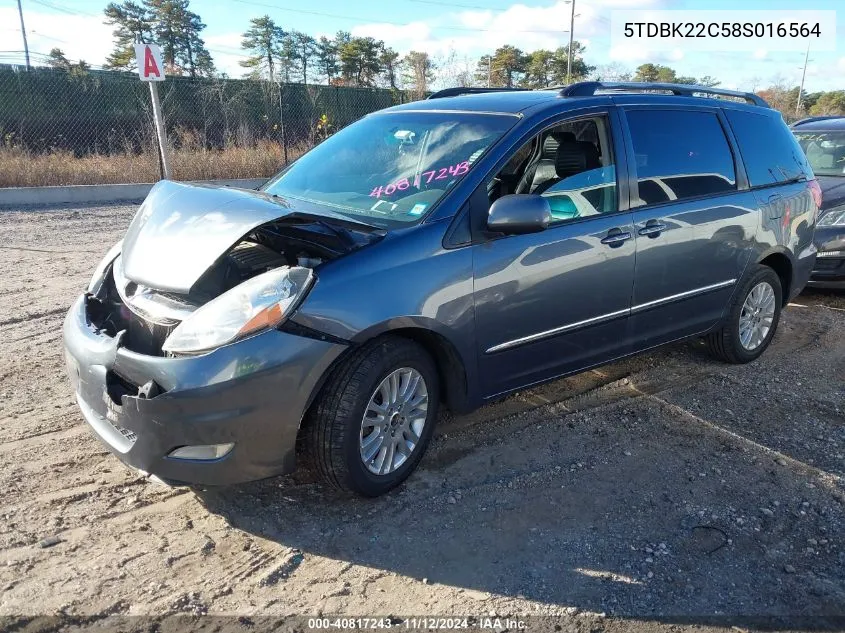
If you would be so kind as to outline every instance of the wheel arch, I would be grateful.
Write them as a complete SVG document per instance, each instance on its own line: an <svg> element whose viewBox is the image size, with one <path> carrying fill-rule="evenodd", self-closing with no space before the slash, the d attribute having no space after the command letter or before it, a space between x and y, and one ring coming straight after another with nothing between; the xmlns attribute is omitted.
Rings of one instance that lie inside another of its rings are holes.
<svg viewBox="0 0 845 633"><path fill-rule="evenodd" d="M421 327L402 327L387 331L383 335L399 336L414 341L426 350L434 360L438 371L443 402L454 412L467 412L471 407L469 401L469 386L466 365L458 350L448 338L433 330Z"/></svg>
<svg viewBox="0 0 845 633"><path fill-rule="evenodd" d="M772 249L762 254L757 263L771 268L778 276L780 280L782 289L782 307L788 303L792 287L793 275L793 265L791 254L787 249L783 248Z"/></svg>
<svg viewBox="0 0 845 633"><path fill-rule="evenodd" d="M462 354L458 347L450 338L427 323L421 323L412 319L398 319L393 321L380 324L359 333L350 343L347 349L337 357L321 376L314 387L307 401L306 411L311 408L334 370L347 359L353 351L386 336L397 336L413 341L425 349L434 360L440 382L442 401L454 412L468 412L474 407L471 395L471 374L472 368L466 355L466 351Z"/></svg>

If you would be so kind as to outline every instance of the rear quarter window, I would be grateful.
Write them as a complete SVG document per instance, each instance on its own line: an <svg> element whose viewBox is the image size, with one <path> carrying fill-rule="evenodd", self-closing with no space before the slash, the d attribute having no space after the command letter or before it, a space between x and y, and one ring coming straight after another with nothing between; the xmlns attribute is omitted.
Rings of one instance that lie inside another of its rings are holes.
<svg viewBox="0 0 845 633"><path fill-rule="evenodd" d="M737 140L742 158L745 165L750 185L756 187L771 185L806 178L811 180L814 176L810 166L796 139L779 116L766 113L761 114L743 111L726 109L725 113Z"/></svg>

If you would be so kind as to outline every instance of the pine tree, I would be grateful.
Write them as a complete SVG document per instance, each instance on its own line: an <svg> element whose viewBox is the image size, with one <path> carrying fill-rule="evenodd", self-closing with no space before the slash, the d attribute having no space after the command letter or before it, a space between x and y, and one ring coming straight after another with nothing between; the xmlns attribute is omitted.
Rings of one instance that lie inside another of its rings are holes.
<svg viewBox="0 0 845 633"><path fill-rule="evenodd" d="M211 76L214 72L214 65L211 56L199 34L207 27L201 20L199 15L187 10L187 1L185 7L182 38L183 42L183 53L186 67L191 77L202 76Z"/></svg>
<svg viewBox="0 0 845 633"><path fill-rule="evenodd" d="M153 19L153 32L157 43L161 46L164 64L167 71L177 74L188 74L192 77L196 76L198 69L198 59L204 59L206 67L211 58L200 35L205 26L200 17L189 9L189 0L144 0Z"/></svg>
<svg viewBox="0 0 845 633"><path fill-rule="evenodd" d="M125 0L119 4L115 2L109 3L104 11L106 23L115 27L113 34L115 41L114 51L107 57L105 64L106 68L125 70L135 69L136 63L134 47L135 42L148 43L153 41L152 28L152 18L146 6L130 0Z"/></svg>
<svg viewBox="0 0 845 633"><path fill-rule="evenodd" d="M61 49L56 47L50 50L47 60L47 64L52 68L66 71L70 69L71 64Z"/></svg>
<svg viewBox="0 0 845 633"><path fill-rule="evenodd" d="M526 73L524 78L522 84L527 87L538 89L546 88L552 85L550 69L554 54L551 50L540 49L528 54L527 59Z"/></svg>
<svg viewBox="0 0 845 633"><path fill-rule="evenodd" d="M385 80L389 87L394 90L398 90L397 82L398 74L403 63L400 61L398 52L389 47L384 47L380 55L379 60L382 67L382 71Z"/></svg>
<svg viewBox="0 0 845 633"><path fill-rule="evenodd" d="M179 63L182 44L182 31L185 18L182 5L186 4L186 0L144 0L152 17L153 23L153 31L155 42L161 47L165 73L182 75L182 69Z"/></svg>
<svg viewBox="0 0 845 633"><path fill-rule="evenodd" d="M106 61L106 67L117 69L131 69L135 67L134 43L157 43L162 49L166 72L171 74L210 75L214 70L213 61L200 35L205 26L200 17L189 9L189 0L144 0L140 3L130 0L125 0L119 4L112 2L105 9L106 23L114 25L115 49Z"/></svg>
<svg viewBox="0 0 845 633"><path fill-rule="evenodd" d="M338 71L338 50L335 42L322 35L316 45L316 59L320 74L326 77L327 83L331 84Z"/></svg>
<svg viewBox="0 0 845 633"><path fill-rule="evenodd" d="M315 39L309 35L298 31L294 31L289 34L289 51L291 66L296 69L304 84L308 84L308 70L315 58L317 53L317 43Z"/></svg>
<svg viewBox="0 0 845 633"><path fill-rule="evenodd" d="M267 15L257 18L250 19L251 26L243 35L241 47L252 55L245 60L240 61L240 65L251 70L249 74L258 77L265 76L272 81L276 79L277 68L280 64L281 50L286 33Z"/></svg>
<svg viewBox="0 0 845 633"><path fill-rule="evenodd" d="M347 85L370 87L374 86L375 79L381 70L380 54L383 49L383 42L377 41L371 37L353 37L339 46L339 58L343 77Z"/></svg>
<svg viewBox="0 0 845 633"><path fill-rule="evenodd" d="M569 45L556 49L551 64L551 85L562 85L567 83L567 73L569 54ZM571 69L571 82L581 81L586 78L597 67L588 65L583 61L583 55L585 48L583 44L574 40Z"/></svg>
<svg viewBox="0 0 845 633"><path fill-rule="evenodd" d="M520 48L509 45L505 45L495 51L492 61L492 71L494 84L507 87L513 87L525 71L527 64L527 57Z"/></svg>

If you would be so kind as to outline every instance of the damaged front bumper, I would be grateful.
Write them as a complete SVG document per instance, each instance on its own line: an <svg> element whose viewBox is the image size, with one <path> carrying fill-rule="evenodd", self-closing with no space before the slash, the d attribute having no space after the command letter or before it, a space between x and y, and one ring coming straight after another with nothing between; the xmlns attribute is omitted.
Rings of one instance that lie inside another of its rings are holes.
<svg viewBox="0 0 845 633"><path fill-rule="evenodd" d="M323 374L347 346L277 331L270 330L199 356L175 358L142 355L121 346L121 336L110 336L94 326L88 316L86 295L76 301L65 319L63 331L67 369L83 416L106 446L125 463L168 482L219 485L233 484L291 472L295 466L295 444L300 423ZM214 460L195 460L170 457L178 447L235 444L227 454Z"/></svg>

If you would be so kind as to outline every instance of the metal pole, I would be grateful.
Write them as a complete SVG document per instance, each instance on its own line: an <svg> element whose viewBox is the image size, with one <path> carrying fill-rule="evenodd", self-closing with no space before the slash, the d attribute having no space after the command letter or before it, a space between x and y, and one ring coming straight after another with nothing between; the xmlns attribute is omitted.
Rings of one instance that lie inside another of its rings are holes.
<svg viewBox="0 0 845 633"><path fill-rule="evenodd" d="M571 0L571 10L570 31L569 48L567 58L567 84L571 84L571 74L572 64L573 48L574 28L575 6L575 0Z"/></svg>
<svg viewBox="0 0 845 633"><path fill-rule="evenodd" d="M28 72L31 68L30 63L30 59L24 19L22 7L21 0L17 0L17 2L19 13L21 30L23 38L23 43L24 47L26 68Z"/></svg>
<svg viewBox="0 0 845 633"><path fill-rule="evenodd" d="M284 114L283 89L283 84L280 77L279 84L279 105L280 123L282 136L284 163L286 166L288 163L288 150L285 125Z"/></svg>
<svg viewBox="0 0 845 633"><path fill-rule="evenodd" d="M799 116L800 109L805 79L808 62L809 52L810 46L808 41L808 44L805 56L805 60L803 68L801 81L797 100L796 109L796 116Z"/></svg>
<svg viewBox="0 0 845 633"><path fill-rule="evenodd" d="M172 178L167 150L166 134L160 101L156 81L149 81L156 130L161 161L162 178L168 180Z"/></svg>

